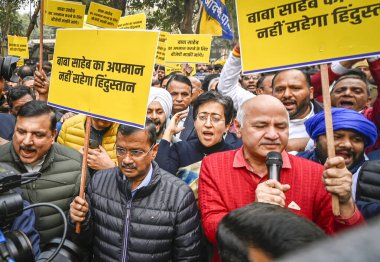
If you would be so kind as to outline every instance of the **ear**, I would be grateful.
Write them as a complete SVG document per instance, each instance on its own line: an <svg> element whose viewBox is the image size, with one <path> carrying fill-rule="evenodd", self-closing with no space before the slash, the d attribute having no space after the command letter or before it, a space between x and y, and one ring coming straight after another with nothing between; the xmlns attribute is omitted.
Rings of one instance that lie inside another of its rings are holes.
<svg viewBox="0 0 380 262"><path fill-rule="evenodd" d="M57 133L57 131L55 128L52 132L52 144L54 144Z"/></svg>
<svg viewBox="0 0 380 262"><path fill-rule="evenodd" d="M160 144L155 144L152 149L152 152L151 156L152 154L151 160L153 161L156 157L158 151L159 145Z"/></svg>
<svg viewBox="0 0 380 262"><path fill-rule="evenodd" d="M241 125L237 119L234 119L234 124L236 131L236 133L237 137L241 139L241 127L242 129Z"/></svg>
<svg viewBox="0 0 380 262"><path fill-rule="evenodd" d="M366 106L369 107L371 106L372 99L373 98L369 96L366 103Z"/></svg>
<svg viewBox="0 0 380 262"><path fill-rule="evenodd" d="M309 90L310 94L309 98L310 98L311 101L314 97L314 87L312 86L310 86Z"/></svg>

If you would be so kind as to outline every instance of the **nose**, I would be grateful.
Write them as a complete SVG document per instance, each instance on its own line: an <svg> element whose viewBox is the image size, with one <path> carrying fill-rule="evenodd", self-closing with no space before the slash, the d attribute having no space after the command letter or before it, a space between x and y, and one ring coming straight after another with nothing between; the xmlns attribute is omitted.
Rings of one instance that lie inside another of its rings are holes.
<svg viewBox="0 0 380 262"><path fill-rule="evenodd" d="M154 119L152 120L157 119L157 114L154 110L151 114L151 119Z"/></svg>
<svg viewBox="0 0 380 262"><path fill-rule="evenodd" d="M283 96L288 98L292 96L292 94L290 88L285 88L284 94L285 95Z"/></svg>
<svg viewBox="0 0 380 262"><path fill-rule="evenodd" d="M338 144L338 148L343 149L348 149L346 150L352 149L352 145L351 141L348 137L346 138L347 137L340 139L339 143Z"/></svg>
<svg viewBox="0 0 380 262"><path fill-rule="evenodd" d="M265 138L269 139L270 140L277 140L279 137L277 130L274 126L270 126L269 128L268 126L267 132L265 134Z"/></svg>
<svg viewBox="0 0 380 262"><path fill-rule="evenodd" d="M122 161L122 162L126 164L130 164L134 162L134 161L131 157L129 151L127 151L127 152Z"/></svg>
<svg viewBox="0 0 380 262"><path fill-rule="evenodd" d="M204 124L206 127L212 127L212 125L211 116L209 115L206 120Z"/></svg>
<svg viewBox="0 0 380 262"><path fill-rule="evenodd" d="M351 96L351 90L348 88L346 88L346 89L343 94L345 95L343 96Z"/></svg>
<svg viewBox="0 0 380 262"><path fill-rule="evenodd" d="M182 101L183 99L181 94L178 94L176 98L177 101Z"/></svg>
<svg viewBox="0 0 380 262"><path fill-rule="evenodd" d="M22 142L24 145L32 145L33 143L33 138L31 133L27 133L24 138Z"/></svg>

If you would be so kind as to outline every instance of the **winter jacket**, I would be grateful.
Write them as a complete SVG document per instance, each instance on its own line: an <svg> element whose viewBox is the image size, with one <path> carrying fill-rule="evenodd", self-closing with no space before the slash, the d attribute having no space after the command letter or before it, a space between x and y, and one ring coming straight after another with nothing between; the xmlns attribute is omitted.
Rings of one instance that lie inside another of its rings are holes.
<svg viewBox="0 0 380 262"><path fill-rule="evenodd" d="M41 169L41 178L33 182L22 186L22 198L32 204L37 203L46 202L54 204L61 208L64 212L68 211L73 198L79 194L81 175L81 169L82 157L79 152L70 148L55 143L47 153ZM48 207L39 207L34 209L36 216L36 222L35 227L38 231L41 239L40 244L43 245L47 243L53 238L62 236L63 228L62 218L56 210ZM24 173L27 171L15 151L11 142L0 146L0 162L8 164L19 172Z"/></svg>
<svg viewBox="0 0 380 262"><path fill-rule="evenodd" d="M73 240L79 244L87 243L91 245L94 256L94 261L130 261L143 262L150 261L154 262L183 261L199 261L200 233L200 221L198 209L191 189L183 182L171 174L159 168L157 164L153 162L153 173L150 183L146 186L139 189L132 198L130 184L118 167L99 171L93 176L86 195L90 210L82 226L81 235L74 234L75 227L71 225L69 232ZM92 243L88 243L90 238Z"/></svg>
<svg viewBox="0 0 380 262"><path fill-rule="evenodd" d="M71 148L78 150L84 146L85 129L85 125L86 117L85 115L80 114L67 119L64 123L61 128L57 141L60 144L65 145ZM114 150L114 146L116 142L116 136L119 124L113 123L110 128L105 134L102 140L102 145L105 149L107 153L111 158L112 160L116 162L116 154Z"/></svg>

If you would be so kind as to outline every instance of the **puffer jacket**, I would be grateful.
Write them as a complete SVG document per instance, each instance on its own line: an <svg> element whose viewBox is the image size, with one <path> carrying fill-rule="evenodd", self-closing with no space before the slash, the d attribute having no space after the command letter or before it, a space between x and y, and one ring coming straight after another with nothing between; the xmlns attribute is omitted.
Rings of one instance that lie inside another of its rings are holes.
<svg viewBox="0 0 380 262"><path fill-rule="evenodd" d="M94 261L134 261L138 262L199 261L200 237L200 220L199 213L192 190L182 181L173 175L159 168L157 164L153 162L153 174L149 185L138 190L132 198L128 179L123 179L123 175L118 167L99 171L95 174L88 188L86 197L90 207L90 212L82 226L82 231L80 235L75 234L75 228L72 224L69 231L73 240L82 245L86 243L93 248ZM93 243L88 243L91 238Z"/></svg>
<svg viewBox="0 0 380 262"><path fill-rule="evenodd" d="M74 197L79 194L81 175L82 157L79 152L70 148L55 143L47 153L41 169L41 178L31 183L22 186L22 198L32 204L37 203L46 202L54 204L61 208L65 212L67 212ZM39 207L34 209L36 216L36 222L35 227L40 235L40 245L42 246L50 241L53 237L62 237L63 229L63 225L62 218L56 210L49 207ZM28 172L15 152L11 142L0 146L0 163L6 163L21 173Z"/></svg>
<svg viewBox="0 0 380 262"><path fill-rule="evenodd" d="M86 116L81 114L72 117L66 120L63 124L59 133L57 141L58 143L69 147L78 150L84 146L85 126ZM102 142L102 145L112 160L116 162L116 154L114 150L114 146L116 142L116 136L119 124L113 123L108 131L104 135Z"/></svg>

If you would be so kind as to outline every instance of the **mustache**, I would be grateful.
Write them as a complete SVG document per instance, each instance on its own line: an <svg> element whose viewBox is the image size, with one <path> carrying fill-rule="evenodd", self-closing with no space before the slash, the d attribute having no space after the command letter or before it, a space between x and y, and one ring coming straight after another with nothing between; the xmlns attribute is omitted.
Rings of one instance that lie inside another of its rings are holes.
<svg viewBox="0 0 380 262"><path fill-rule="evenodd" d="M31 151L36 151L36 149L32 146L26 146L20 145L20 149L22 150Z"/></svg>
<svg viewBox="0 0 380 262"><path fill-rule="evenodd" d="M121 167L124 168L131 169L135 169L138 167L134 164L128 164L122 163Z"/></svg>
<svg viewBox="0 0 380 262"><path fill-rule="evenodd" d="M151 121L156 125L160 125L161 123L162 122L158 119L153 120Z"/></svg>
<svg viewBox="0 0 380 262"><path fill-rule="evenodd" d="M263 142L259 144L261 145L281 145L281 143L279 142L271 142L267 141L269 142Z"/></svg>

